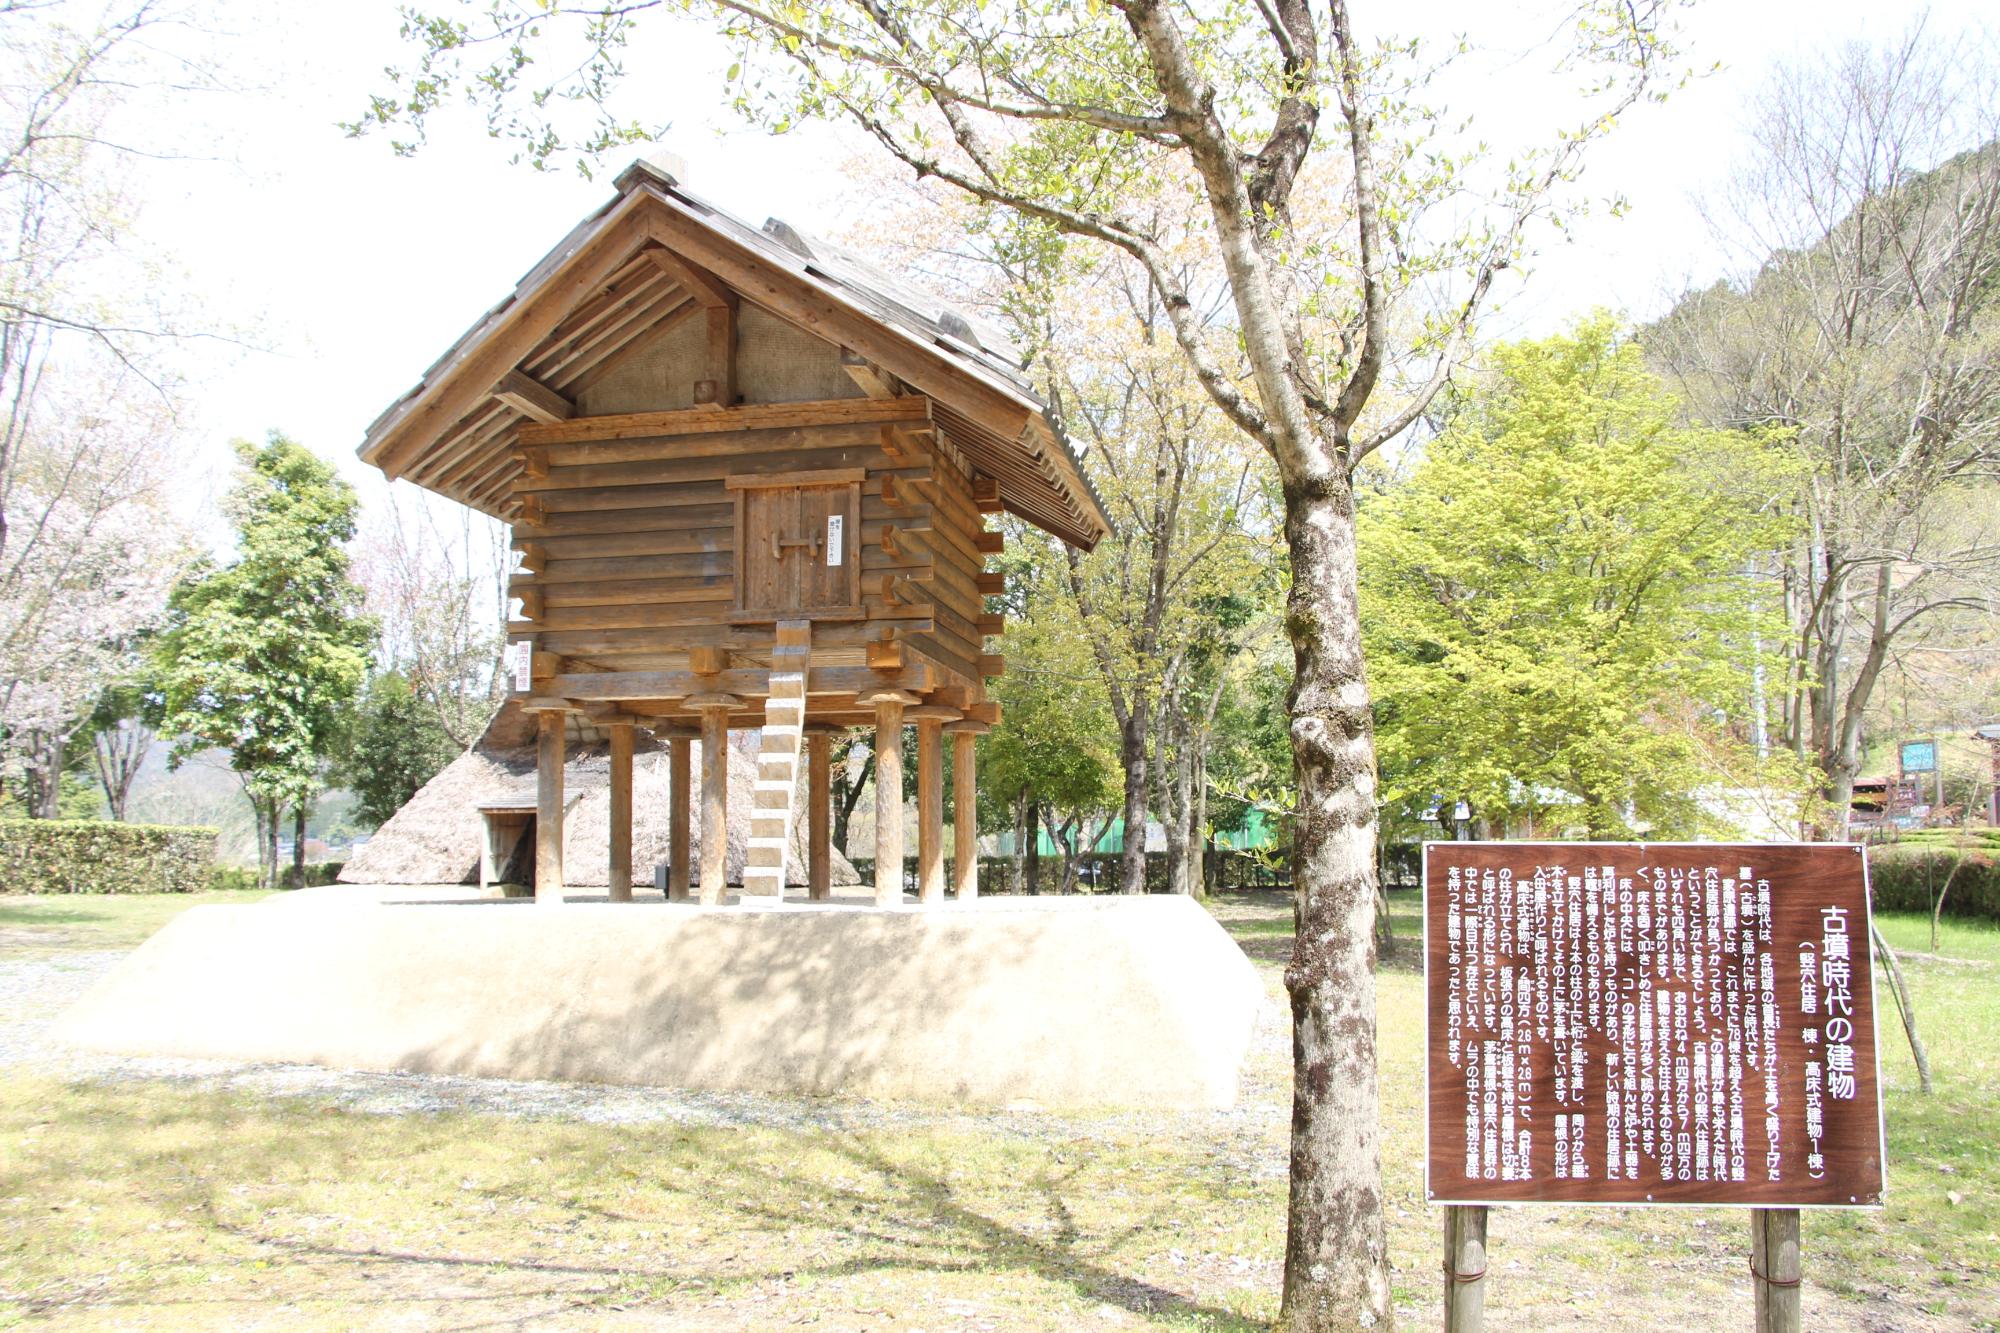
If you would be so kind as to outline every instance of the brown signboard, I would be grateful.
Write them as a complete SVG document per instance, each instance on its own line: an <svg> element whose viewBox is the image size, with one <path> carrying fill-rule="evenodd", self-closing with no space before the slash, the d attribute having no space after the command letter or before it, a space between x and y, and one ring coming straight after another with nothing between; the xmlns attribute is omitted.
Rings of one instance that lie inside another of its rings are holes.
<svg viewBox="0 0 2000 1333"><path fill-rule="evenodd" d="M1437 843L1424 847L1427 1035L1427 1195L1435 1203L1737 1204L1772 1207L1880 1205L1883 1189L1883 1133L1878 1094L1866 860L1853 844Z"/></svg>

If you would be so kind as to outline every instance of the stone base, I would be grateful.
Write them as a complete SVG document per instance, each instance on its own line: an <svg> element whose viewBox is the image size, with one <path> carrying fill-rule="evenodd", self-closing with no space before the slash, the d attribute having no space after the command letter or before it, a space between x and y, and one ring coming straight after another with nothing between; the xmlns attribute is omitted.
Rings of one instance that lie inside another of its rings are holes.
<svg viewBox="0 0 2000 1333"><path fill-rule="evenodd" d="M667 902L534 904L528 901L360 901L323 898L190 909L141 947L64 1015L55 1035L82 1048L126 1054L331 1065L340 1068L808 1095L841 1095L975 1105L1222 1107L1232 1104L1262 987L1246 957L1200 905L1184 898L995 898L928 909L758 901L716 909Z"/></svg>

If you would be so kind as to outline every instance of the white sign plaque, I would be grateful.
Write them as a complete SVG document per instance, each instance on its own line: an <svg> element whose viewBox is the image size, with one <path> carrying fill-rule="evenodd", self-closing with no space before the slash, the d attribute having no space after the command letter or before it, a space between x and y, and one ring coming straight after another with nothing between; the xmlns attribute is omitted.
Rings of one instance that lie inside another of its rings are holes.
<svg viewBox="0 0 2000 1333"><path fill-rule="evenodd" d="M843 563L843 545L844 515L834 514L827 518L826 562L829 567L836 567Z"/></svg>

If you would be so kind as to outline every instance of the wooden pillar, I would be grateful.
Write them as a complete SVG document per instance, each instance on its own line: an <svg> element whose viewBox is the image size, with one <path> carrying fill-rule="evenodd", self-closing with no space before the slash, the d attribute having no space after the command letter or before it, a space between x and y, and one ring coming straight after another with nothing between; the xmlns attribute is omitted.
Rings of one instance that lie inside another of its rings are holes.
<svg viewBox="0 0 2000 1333"><path fill-rule="evenodd" d="M1757 1208L1752 1210L1752 1268L1755 1300L1755 1328L1758 1333L1799 1333L1801 1326L1800 1283L1801 1279L1800 1210L1793 1208Z"/></svg>
<svg viewBox="0 0 2000 1333"><path fill-rule="evenodd" d="M686 901L690 895L691 735L675 732L669 736L670 753L669 866L668 898L673 901Z"/></svg>
<svg viewBox="0 0 2000 1333"><path fill-rule="evenodd" d="M953 815L954 835L953 892L960 901L974 900L978 895L976 749L976 738L989 728L982 722L966 720L946 725L946 731L951 734L953 743L954 787Z"/></svg>
<svg viewBox="0 0 2000 1333"><path fill-rule="evenodd" d="M1487 1266L1487 1233L1488 1209L1483 1206L1454 1206L1444 1207L1444 1328L1447 1333L1479 1333L1483 1328L1483 1309L1484 1283Z"/></svg>
<svg viewBox="0 0 2000 1333"><path fill-rule="evenodd" d="M609 726L610 751L608 899L613 902L632 902L632 834L633 762L635 743L635 724L628 722L611 722Z"/></svg>
<svg viewBox="0 0 2000 1333"><path fill-rule="evenodd" d="M482 843L479 876L482 893L498 882L501 872L500 861L504 853L500 850L499 815L482 810Z"/></svg>
<svg viewBox="0 0 2000 1333"><path fill-rule="evenodd" d="M702 838L699 887L701 903L711 906L719 904L726 887L728 766L728 713L742 705L733 695L711 693L692 696L686 700L687 706L700 712L703 753L702 786Z"/></svg>
<svg viewBox="0 0 2000 1333"><path fill-rule="evenodd" d="M832 734L822 728L809 731L806 738L808 750L808 895L809 901L826 901L830 899L831 875L831 756Z"/></svg>
<svg viewBox="0 0 2000 1333"><path fill-rule="evenodd" d="M536 864L535 898L538 903L560 903L564 901L563 835L565 742L566 713L559 710L543 710L538 713Z"/></svg>
<svg viewBox="0 0 2000 1333"><path fill-rule="evenodd" d="M918 809L919 813L918 868L919 901L928 905L942 902L944 897L943 835L943 726L961 719L960 709L936 704L924 704L908 709L907 716L916 722L918 730Z"/></svg>
<svg viewBox="0 0 2000 1333"><path fill-rule="evenodd" d="M860 701L874 706L876 721L875 747L876 829L875 897L877 906L894 906L902 901L904 855L902 733L905 707L918 702L917 696L899 689L877 689L861 694Z"/></svg>

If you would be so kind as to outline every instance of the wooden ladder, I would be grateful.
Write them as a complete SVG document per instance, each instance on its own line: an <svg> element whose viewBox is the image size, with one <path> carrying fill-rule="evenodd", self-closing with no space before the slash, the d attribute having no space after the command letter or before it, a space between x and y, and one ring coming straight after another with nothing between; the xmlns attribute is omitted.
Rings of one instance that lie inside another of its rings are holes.
<svg viewBox="0 0 2000 1333"><path fill-rule="evenodd" d="M747 858L743 874L744 896L784 897L806 704L806 676L810 654L810 621L778 621L753 800Z"/></svg>

